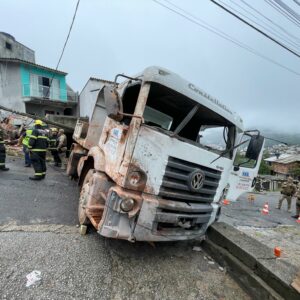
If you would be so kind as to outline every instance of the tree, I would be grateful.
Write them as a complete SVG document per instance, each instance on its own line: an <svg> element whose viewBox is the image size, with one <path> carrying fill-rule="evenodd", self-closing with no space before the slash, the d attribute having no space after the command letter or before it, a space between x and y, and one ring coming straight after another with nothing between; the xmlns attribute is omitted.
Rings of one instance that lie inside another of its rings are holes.
<svg viewBox="0 0 300 300"><path fill-rule="evenodd" d="M290 174L298 178L300 177L300 167L298 166L295 167L290 170Z"/></svg>
<svg viewBox="0 0 300 300"><path fill-rule="evenodd" d="M259 173L261 175L270 175L271 171L271 167L262 159L259 170L258 174Z"/></svg>
<svg viewBox="0 0 300 300"><path fill-rule="evenodd" d="M264 159L269 157L270 156L268 152L266 150L263 154L263 156L260 166L258 173L261 175L270 175L271 173L271 167L266 163Z"/></svg>

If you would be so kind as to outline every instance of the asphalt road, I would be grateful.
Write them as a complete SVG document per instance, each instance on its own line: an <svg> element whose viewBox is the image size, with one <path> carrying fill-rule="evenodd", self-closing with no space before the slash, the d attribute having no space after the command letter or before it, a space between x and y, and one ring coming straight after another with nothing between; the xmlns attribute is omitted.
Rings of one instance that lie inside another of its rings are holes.
<svg viewBox="0 0 300 300"><path fill-rule="evenodd" d="M294 218L291 218L291 216L296 214L295 203L295 199L292 200L292 213L287 212L287 204L286 199L283 203L281 210L276 209L278 202L279 198L281 197L279 192L274 192L272 193L258 194L254 194L255 200L249 203L247 194L242 195L236 202L233 202L226 206L222 206L222 212L220 220L228 223L235 226L242 226L265 227L276 227L279 225L295 225L296 223ZM265 203L269 203L269 215L263 215L261 212Z"/></svg>
<svg viewBox="0 0 300 300"><path fill-rule="evenodd" d="M12 170L0 174L0 299L250 299L247 295L226 272L200 249L194 252L193 248L198 242L157 243L153 246L147 243L130 243L125 241L111 240L103 238L93 231L85 236L80 236L76 227L78 190L75 183L70 181L63 173L50 167L46 180L41 182L34 182L27 180L32 170L23 168L21 160L9 158L7 164ZM26 288L26 275L35 270L40 271L42 280Z"/></svg>
<svg viewBox="0 0 300 300"><path fill-rule="evenodd" d="M76 183L68 179L59 168L48 166L47 176L46 180L40 181L32 181L28 179L34 172L32 168L24 168L22 159L9 157L7 165L11 170L7 172L0 172L0 195L1 199L0 220L0 224L6 224L10 222L15 222L20 225L29 224L59 224L76 225L77 219L77 207L78 191Z"/></svg>

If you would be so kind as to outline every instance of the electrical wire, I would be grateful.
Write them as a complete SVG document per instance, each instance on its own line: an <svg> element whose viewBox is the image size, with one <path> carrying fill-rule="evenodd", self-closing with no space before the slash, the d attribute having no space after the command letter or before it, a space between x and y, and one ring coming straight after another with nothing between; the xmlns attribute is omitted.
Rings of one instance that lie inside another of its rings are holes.
<svg viewBox="0 0 300 300"><path fill-rule="evenodd" d="M157 0L152 0L152 1L170 11L199 26L220 37L253 54L265 60L286 70L300 77L300 73L274 60L260 53L254 49L243 43L235 39L229 35L220 30L215 27L210 25L206 22L202 20L185 10L167 0L163 0L166 2L170 4L177 9L178 9L182 12L180 12Z"/></svg>
<svg viewBox="0 0 300 300"><path fill-rule="evenodd" d="M300 6L300 2L296 0L293 0L296 4Z"/></svg>
<svg viewBox="0 0 300 300"><path fill-rule="evenodd" d="M278 24L271 19L266 16L252 6L250 4L243 0L239 0L243 3L258 14L267 20L275 26L284 32L291 37L298 41L300 41L300 38L292 34L283 27Z"/></svg>
<svg viewBox="0 0 300 300"><path fill-rule="evenodd" d="M295 21L295 20L288 15L282 8L276 5L276 3L271 2L273 1L268 0L264 0L267 4L273 8L282 15L297 26L298 28L300 24L300 23Z"/></svg>
<svg viewBox="0 0 300 300"><path fill-rule="evenodd" d="M254 14L248 10L246 9L241 5L236 2L237 1L229 0L229 1L244 11L248 14L252 16L260 22L266 25L267 26L261 25L263 24L258 23L246 15L242 13L236 9L231 6L227 4L226 4L220 0L218 1L224 4L222 5L225 5L231 9L236 12L240 15L246 18L258 26L266 30L278 38L291 45L294 47L300 47L300 45L295 41L284 35L276 29L271 26L270 25L270 24L262 20Z"/></svg>
<svg viewBox="0 0 300 300"><path fill-rule="evenodd" d="M64 53L66 47L72 30L74 22L75 22L76 17L78 9L80 2L80 0L78 0L76 5L75 9L69 30L64 44L58 61L56 66L55 71L57 71ZM53 74L53 75L50 82L48 91L47 93L47 97L49 96L50 90L53 80L55 76L55 74Z"/></svg>
<svg viewBox="0 0 300 300"><path fill-rule="evenodd" d="M218 2L214 0L208 0L213 3L233 16L242 22L258 32L272 41L283 48L296 56L300 58L300 55L294 51L283 44L279 41L275 39L263 31L253 25L230 10Z"/></svg>
<svg viewBox="0 0 300 300"><path fill-rule="evenodd" d="M287 13L291 15L295 20L300 21L300 15L296 12L283 2L280 0L273 0L271 1L275 2L286 11L287 11Z"/></svg>

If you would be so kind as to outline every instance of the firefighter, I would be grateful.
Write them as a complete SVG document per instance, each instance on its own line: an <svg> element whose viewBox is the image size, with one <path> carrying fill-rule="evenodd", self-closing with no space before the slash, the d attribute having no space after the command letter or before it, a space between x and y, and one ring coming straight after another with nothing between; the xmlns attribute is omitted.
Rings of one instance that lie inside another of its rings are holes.
<svg viewBox="0 0 300 300"><path fill-rule="evenodd" d="M61 166L61 160L59 156L57 148L58 144L58 129L56 128L51 128L50 131L49 146L48 151L49 149L53 157L55 166Z"/></svg>
<svg viewBox="0 0 300 300"><path fill-rule="evenodd" d="M49 141L49 137L48 139L47 133L43 128L43 122L40 120L36 120L34 124L35 124L34 128L28 142L28 147L30 151L30 156L35 173L33 177L29 177L29 179L34 180L41 180L45 178L46 174L46 152L48 147Z"/></svg>
<svg viewBox="0 0 300 300"><path fill-rule="evenodd" d="M21 135L21 136L19 140L19 145L21 145L22 143L24 155L25 161L25 167L31 167L31 162L28 145L30 137L32 134L33 129L26 129Z"/></svg>
<svg viewBox="0 0 300 300"><path fill-rule="evenodd" d="M66 155L67 149L67 138L65 134L63 129L59 129L58 134L58 141L57 152L58 150L59 157L61 161L61 169L65 170L66 169L67 161Z"/></svg>
<svg viewBox="0 0 300 300"><path fill-rule="evenodd" d="M5 166L6 155L6 151L4 139L4 134L2 129L0 126L0 171L7 171L10 169Z"/></svg>
<svg viewBox="0 0 300 300"><path fill-rule="evenodd" d="M291 212L291 206L292 198L296 191L296 187L293 182L293 178L289 176L287 181L283 183L281 191L282 196L279 200L278 204L277 209L281 209L282 202L283 202L285 198L287 200L288 208L288 212Z"/></svg>

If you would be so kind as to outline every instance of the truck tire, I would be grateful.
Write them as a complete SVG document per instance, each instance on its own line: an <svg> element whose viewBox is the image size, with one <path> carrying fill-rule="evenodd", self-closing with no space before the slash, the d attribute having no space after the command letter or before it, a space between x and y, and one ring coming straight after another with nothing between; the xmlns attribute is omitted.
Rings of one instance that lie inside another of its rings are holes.
<svg viewBox="0 0 300 300"><path fill-rule="evenodd" d="M78 163L81 157L85 155L77 153L76 153L73 151L71 151L71 152L68 159L67 169L66 172L69 177L70 175L72 179L77 179L78 177L77 169Z"/></svg>
<svg viewBox="0 0 300 300"><path fill-rule="evenodd" d="M95 171L94 169L89 169L91 170L88 170L84 178L80 193L78 208L78 217L80 225L88 225L91 223L88 217L86 216L84 207L86 203L86 193L90 192L89 191L89 181Z"/></svg>

